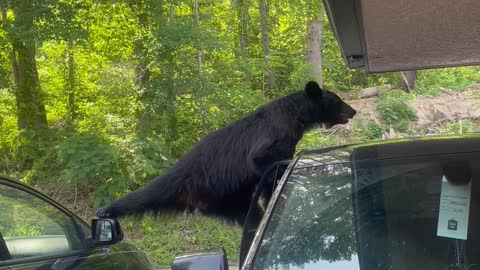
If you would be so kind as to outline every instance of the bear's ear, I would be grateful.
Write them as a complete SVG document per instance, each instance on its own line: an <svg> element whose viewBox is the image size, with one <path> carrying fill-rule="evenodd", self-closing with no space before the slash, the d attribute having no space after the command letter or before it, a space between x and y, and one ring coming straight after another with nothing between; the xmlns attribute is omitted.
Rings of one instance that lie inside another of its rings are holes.
<svg viewBox="0 0 480 270"><path fill-rule="evenodd" d="M305 86L305 91L308 98L315 99L320 99L322 96L322 90L316 81L309 81Z"/></svg>

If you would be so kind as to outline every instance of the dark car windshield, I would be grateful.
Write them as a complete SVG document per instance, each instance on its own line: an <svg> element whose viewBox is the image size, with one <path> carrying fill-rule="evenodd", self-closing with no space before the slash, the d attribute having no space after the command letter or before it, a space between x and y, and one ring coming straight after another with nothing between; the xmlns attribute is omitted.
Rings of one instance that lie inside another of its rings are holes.
<svg viewBox="0 0 480 270"><path fill-rule="evenodd" d="M480 221L479 214L480 198L472 195L479 193L480 152L468 153L373 160L317 166L309 166L305 162L293 169L278 199L260 245L255 255L253 269L333 269L338 270L405 269L477 269L480 264L480 245L475 240L480 238Z"/></svg>

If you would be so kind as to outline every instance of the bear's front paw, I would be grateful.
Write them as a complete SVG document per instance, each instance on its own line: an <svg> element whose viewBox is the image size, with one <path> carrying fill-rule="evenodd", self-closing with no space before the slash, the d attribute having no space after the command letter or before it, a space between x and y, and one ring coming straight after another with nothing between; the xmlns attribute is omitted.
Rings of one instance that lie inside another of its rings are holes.
<svg viewBox="0 0 480 270"><path fill-rule="evenodd" d="M102 218L115 218L116 215L115 214L111 206L106 206L97 210L96 215L97 217Z"/></svg>

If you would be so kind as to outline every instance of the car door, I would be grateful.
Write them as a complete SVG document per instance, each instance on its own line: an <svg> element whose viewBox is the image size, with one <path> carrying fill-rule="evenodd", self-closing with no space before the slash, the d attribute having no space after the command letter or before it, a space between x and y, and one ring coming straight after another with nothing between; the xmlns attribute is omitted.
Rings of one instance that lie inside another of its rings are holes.
<svg viewBox="0 0 480 270"><path fill-rule="evenodd" d="M112 265L107 256L108 248L89 248L88 234L89 230L87 226L63 209L40 194L20 184L0 178L0 269L7 269L11 270L26 269L112 269Z"/></svg>

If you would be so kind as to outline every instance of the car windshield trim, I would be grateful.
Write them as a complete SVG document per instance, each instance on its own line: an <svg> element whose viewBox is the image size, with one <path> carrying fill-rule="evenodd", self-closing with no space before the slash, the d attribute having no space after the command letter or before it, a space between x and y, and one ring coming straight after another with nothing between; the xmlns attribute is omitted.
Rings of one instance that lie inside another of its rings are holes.
<svg viewBox="0 0 480 270"><path fill-rule="evenodd" d="M480 151L480 136L476 135L463 137L455 136L437 136L430 138L406 138L384 141L376 141L369 143L353 144L342 146L332 147L318 150L300 151L300 163L308 164L309 162L303 160L311 159L313 164L317 165L326 164L333 164L333 161L337 162L347 162L351 161L351 155L355 154L354 161L367 160L378 158L384 159L389 158L401 158L425 155L457 153L465 153L473 151ZM323 157L334 157L334 159L326 159ZM332 153L332 155L324 155L327 153ZM301 166L307 166L302 164Z"/></svg>
<svg viewBox="0 0 480 270"><path fill-rule="evenodd" d="M480 151L460 151L455 153L449 152L438 153L428 154L414 155L389 157L375 158L371 158L357 159L353 158L352 161L347 161L331 162L320 164L316 164L300 165L292 169L301 169L321 166L334 165L343 165L351 163L365 162L374 161L386 161L399 160L403 159L420 157L433 156L431 157L453 154L471 154L480 152ZM353 152L352 154L352 158L353 156L355 152Z"/></svg>

